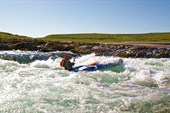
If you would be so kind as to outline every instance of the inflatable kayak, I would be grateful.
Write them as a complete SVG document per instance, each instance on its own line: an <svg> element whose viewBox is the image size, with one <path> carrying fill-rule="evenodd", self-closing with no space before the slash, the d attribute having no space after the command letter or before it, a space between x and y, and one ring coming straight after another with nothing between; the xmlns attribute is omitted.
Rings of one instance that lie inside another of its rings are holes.
<svg viewBox="0 0 170 113"><path fill-rule="evenodd" d="M123 60L121 59L118 60L112 63L102 64L98 63L100 64L94 64L94 63L86 65L74 67L73 68L71 71L77 72L80 71L89 71L104 70L108 70L112 71L113 68L117 66L118 66L123 63Z"/></svg>

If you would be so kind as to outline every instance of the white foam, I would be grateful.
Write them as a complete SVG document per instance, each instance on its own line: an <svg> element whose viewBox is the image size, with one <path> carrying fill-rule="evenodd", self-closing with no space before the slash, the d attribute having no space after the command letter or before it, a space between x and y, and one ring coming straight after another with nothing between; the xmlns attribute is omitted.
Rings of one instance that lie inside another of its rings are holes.
<svg viewBox="0 0 170 113"><path fill-rule="evenodd" d="M110 113L127 111L128 112L134 112L134 108L138 112L143 112L151 110L155 112L162 111L167 108L170 93L169 89L170 85L169 81L170 73L169 69L170 63L170 59L166 58L162 59L149 59L122 58L124 61L124 71L120 72L106 71L82 72L70 72L61 68L59 64L61 60L59 57L53 60L52 59L44 60L37 60L31 63L27 64L21 64L14 61L0 60L0 111L3 112L68 112L110 112ZM95 56L95 54L91 54L76 58L75 62L77 66L80 65L87 64L93 61L99 61L103 63L113 62L120 58L113 57Z"/></svg>

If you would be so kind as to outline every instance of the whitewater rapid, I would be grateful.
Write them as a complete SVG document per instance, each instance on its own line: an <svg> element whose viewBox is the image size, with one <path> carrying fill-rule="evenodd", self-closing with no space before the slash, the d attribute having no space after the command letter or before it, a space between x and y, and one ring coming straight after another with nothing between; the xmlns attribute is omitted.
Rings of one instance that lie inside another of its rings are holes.
<svg viewBox="0 0 170 113"><path fill-rule="evenodd" d="M0 59L0 112L4 113L6 112L11 113L62 113L60 112L69 113L147 113L145 112L151 113L170 112L170 58L157 58L159 59L151 58L150 59L144 58L122 58L124 62L121 66L108 70L103 71L97 70L99 71L85 72L81 71L77 72L70 72L63 69L59 64L62 58L56 55L63 54L58 52L48 53L31 52L15 51L2 51L0 54L4 59ZM95 54L90 54L88 55L80 56L75 59L76 66L87 64L94 61L98 61L103 63L107 63L116 61L119 57L113 57L95 56ZM40 56L33 60L31 58L35 57L36 55ZM8 58L12 55L12 59ZM20 60L24 59L24 63ZM7 60L3 57L8 57ZM26 56L27 60L25 60ZM15 58L13 57L18 56Z"/></svg>

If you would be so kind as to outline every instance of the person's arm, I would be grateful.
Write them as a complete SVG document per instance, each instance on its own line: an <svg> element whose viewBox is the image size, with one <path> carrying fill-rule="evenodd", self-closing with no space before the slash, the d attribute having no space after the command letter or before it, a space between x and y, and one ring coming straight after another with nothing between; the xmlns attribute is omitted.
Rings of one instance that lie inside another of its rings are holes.
<svg viewBox="0 0 170 113"><path fill-rule="evenodd" d="M89 67L87 66L92 66L98 64L98 62L96 60L95 62L85 65L85 66Z"/></svg>

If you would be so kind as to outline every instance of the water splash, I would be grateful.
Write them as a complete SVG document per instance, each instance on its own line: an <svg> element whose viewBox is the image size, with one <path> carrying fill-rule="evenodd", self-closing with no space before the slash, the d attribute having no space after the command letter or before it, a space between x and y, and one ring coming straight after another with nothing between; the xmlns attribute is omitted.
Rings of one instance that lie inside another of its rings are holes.
<svg viewBox="0 0 170 113"><path fill-rule="evenodd" d="M116 113L125 113L129 112L133 113L140 112L170 112L170 73L169 69L170 65L170 59L166 58L156 59L137 58L139 59L131 58L123 58L124 62L123 66L124 70L123 71L105 70L101 70L90 72L71 72L64 70L59 65L60 60L61 62L61 57L57 57L54 59L38 60L25 64L19 63L15 61L4 60L0 60L0 112L41 112L45 113L58 112L93 113L105 112ZM80 65L87 64L95 60L104 63L113 62L120 58L113 57L95 56L95 54L90 54L82 57L77 57L75 61L76 65ZM121 67L115 67L119 69Z"/></svg>

